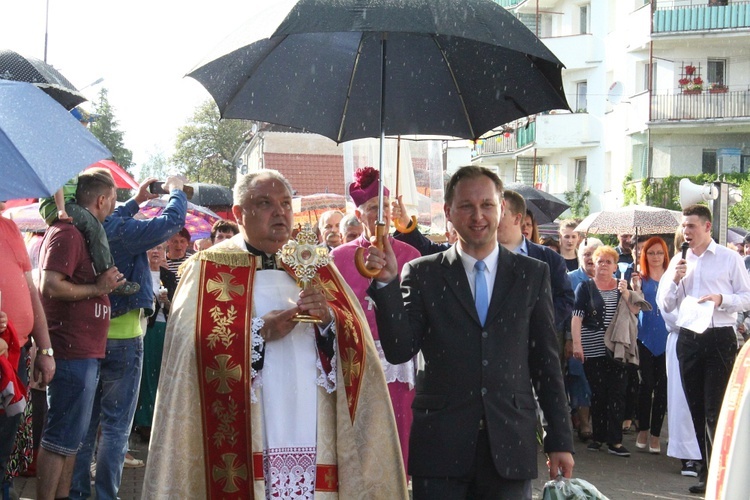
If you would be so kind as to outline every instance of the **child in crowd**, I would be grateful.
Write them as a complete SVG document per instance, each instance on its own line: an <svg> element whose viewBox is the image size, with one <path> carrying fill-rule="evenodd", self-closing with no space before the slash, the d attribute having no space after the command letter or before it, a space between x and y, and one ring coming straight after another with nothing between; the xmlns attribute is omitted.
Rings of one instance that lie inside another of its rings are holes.
<svg viewBox="0 0 750 500"><path fill-rule="evenodd" d="M58 221L73 223L77 229L82 232L92 259L96 273L99 274L114 266L114 261L111 255L107 238L102 224L87 210L76 203L75 197L78 180L76 176L55 192L54 196L45 198L40 200L40 213L49 226ZM132 295L140 290L140 284L133 282L125 281L111 293L118 295Z"/></svg>

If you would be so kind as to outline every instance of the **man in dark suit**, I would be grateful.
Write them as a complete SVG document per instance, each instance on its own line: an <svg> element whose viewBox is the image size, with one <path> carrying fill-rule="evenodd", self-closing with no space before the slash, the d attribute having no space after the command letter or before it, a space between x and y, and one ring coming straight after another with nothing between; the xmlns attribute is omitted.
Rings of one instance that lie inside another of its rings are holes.
<svg viewBox="0 0 750 500"><path fill-rule="evenodd" d="M556 330L560 336L560 345L562 345L562 336L564 321L571 315L575 297L568 277L565 261L560 254L548 247L531 242L523 236L521 228L526 214L526 203L523 197L515 191L505 190L503 196L505 203L505 210L500 220L498 231L498 243L512 252L523 255L545 262L549 266Z"/></svg>
<svg viewBox="0 0 750 500"><path fill-rule="evenodd" d="M371 246L366 265L380 270L369 290L377 306L376 318L386 359L392 363L402 363L422 351L425 361L424 377L418 384L413 410L409 465L415 499L509 498L531 498L531 480L537 476L536 407L532 390L532 382L548 424L544 447L549 456L550 477L573 475L572 436L554 328L554 317L548 265L508 251L498 245L496 234L502 207L502 182L493 172L480 167L470 166L459 169L447 184L445 195L445 214L460 235L457 244L445 252L417 259L404 266L399 288L396 259L387 241L382 252Z"/></svg>

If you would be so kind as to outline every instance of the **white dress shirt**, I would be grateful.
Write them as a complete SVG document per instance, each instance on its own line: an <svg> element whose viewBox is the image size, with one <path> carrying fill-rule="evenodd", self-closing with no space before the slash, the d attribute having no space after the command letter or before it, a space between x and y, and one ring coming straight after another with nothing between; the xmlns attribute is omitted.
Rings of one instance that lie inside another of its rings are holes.
<svg viewBox="0 0 750 500"><path fill-rule="evenodd" d="M496 245L493 251L483 260L486 266L484 271L485 275L485 281L487 285L488 297L491 301L497 271L499 254L499 247ZM477 272L474 266L478 259L466 254L461 248L460 244L456 244L456 248L465 270L470 286L473 298L476 300L475 282L475 276Z"/></svg>
<svg viewBox="0 0 750 500"><path fill-rule="evenodd" d="M667 270L661 278L657 294L657 304L664 314L678 310L683 299L687 296L698 298L711 294L721 294L722 298L721 306L714 310L711 327L720 327L735 326L737 312L750 310L750 278L738 253L718 244L712 240L706 250L699 257L689 248L686 255L687 273L678 284L674 284L675 267L680 260L680 255L674 255Z"/></svg>

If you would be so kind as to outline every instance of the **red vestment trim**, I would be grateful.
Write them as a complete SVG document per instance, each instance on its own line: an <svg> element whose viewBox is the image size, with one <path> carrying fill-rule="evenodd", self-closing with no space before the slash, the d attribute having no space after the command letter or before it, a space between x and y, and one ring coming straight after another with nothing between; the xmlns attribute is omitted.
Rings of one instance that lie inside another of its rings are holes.
<svg viewBox="0 0 750 500"><path fill-rule="evenodd" d="M257 481L260 480L264 480L263 456L263 452L256 452L252 454L253 470L253 480Z"/></svg>
<svg viewBox="0 0 750 500"><path fill-rule="evenodd" d="M251 337L252 289L255 266L232 267L207 260L201 260L196 329L196 352L201 402L207 499L254 499L252 479L258 473L252 456L250 406L252 344ZM262 465L259 473L263 477Z"/></svg>
<svg viewBox="0 0 750 500"><path fill-rule="evenodd" d="M316 464L315 491L328 492L338 492L337 465Z"/></svg>

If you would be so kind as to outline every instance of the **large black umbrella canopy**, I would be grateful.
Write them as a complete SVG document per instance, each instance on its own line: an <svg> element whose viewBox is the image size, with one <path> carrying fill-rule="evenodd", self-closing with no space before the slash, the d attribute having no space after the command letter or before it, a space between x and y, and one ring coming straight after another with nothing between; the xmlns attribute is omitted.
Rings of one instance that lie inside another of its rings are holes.
<svg viewBox="0 0 750 500"><path fill-rule="evenodd" d="M232 191L229 187L206 183L196 182L189 185L193 187L194 193L190 201L194 204L206 207L217 206L233 206L233 196Z"/></svg>
<svg viewBox="0 0 750 500"><path fill-rule="evenodd" d="M0 79L32 83L44 91L68 110L87 100L58 70L43 61L36 58L24 56L12 50L0 50Z"/></svg>
<svg viewBox="0 0 750 500"><path fill-rule="evenodd" d="M553 195L537 189L532 186L518 183L513 183L505 186L506 189L519 193L525 200L528 208L532 211L537 224L547 224L553 222L561 214L570 207L569 205Z"/></svg>
<svg viewBox="0 0 750 500"><path fill-rule="evenodd" d="M474 139L496 126L544 110L569 108L563 91L560 61L518 20L492 0L303 0L282 2L274 10L275 20L263 21L256 18L251 23L267 30L248 28L246 33L234 37L220 55L188 73L210 91L224 118L252 119L309 130L340 142L367 137L419 134ZM383 38L387 45L385 57L381 51Z"/></svg>

